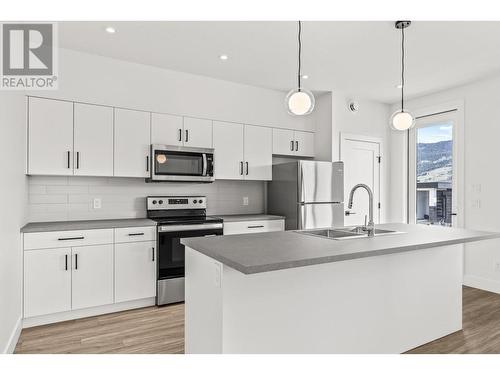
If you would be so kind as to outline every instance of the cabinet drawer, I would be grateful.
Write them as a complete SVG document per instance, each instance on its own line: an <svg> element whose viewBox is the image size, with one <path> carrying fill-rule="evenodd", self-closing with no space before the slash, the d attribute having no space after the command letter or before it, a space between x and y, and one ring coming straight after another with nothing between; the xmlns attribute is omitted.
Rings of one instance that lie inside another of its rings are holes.
<svg viewBox="0 0 500 375"><path fill-rule="evenodd" d="M113 243L113 229L97 229L93 230L82 230L46 232L30 233L24 233L24 249L27 250L33 249L54 248L80 246L84 246L102 244L109 244Z"/></svg>
<svg viewBox="0 0 500 375"><path fill-rule="evenodd" d="M130 242L151 241L156 241L156 227L129 227L127 228L115 228L115 243L126 243Z"/></svg>
<svg viewBox="0 0 500 375"><path fill-rule="evenodd" d="M284 231L284 220L260 220L258 221L252 221L234 222L224 223L224 235L236 234L257 233L263 232Z"/></svg>

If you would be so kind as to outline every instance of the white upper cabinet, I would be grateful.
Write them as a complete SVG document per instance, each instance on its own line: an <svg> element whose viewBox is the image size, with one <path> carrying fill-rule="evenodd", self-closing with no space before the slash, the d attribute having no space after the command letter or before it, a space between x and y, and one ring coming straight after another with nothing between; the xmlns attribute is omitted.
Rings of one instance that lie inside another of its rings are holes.
<svg viewBox="0 0 500 375"><path fill-rule="evenodd" d="M308 132L288 130L289 129L281 129L273 128L273 154L282 155L313 157L314 155L314 133Z"/></svg>
<svg viewBox="0 0 500 375"><path fill-rule="evenodd" d="M180 116L169 115L169 114L152 113L151 122L151 143L156 144L168 145L183 146L183 118Z"/></svg>
<svg viewBox="0 0 500 375"><path fill-rule="evenodd" d="M28 132L29 136L28 141L28 174L49 175L73 175L73 102L29 97L29 113L28 118L29 128Z"/></svg>
<svg viewBox="0 0 500 375"><path fill-rule="evenodd" d="M272 180L272 129L258 126L245 125L244 132L244 143L245 179L250 180Z"/></svg>
<svg viewBox="0 0 500 375"><path fill-rule="evenodd" d="M241 124L213 121L213 143L215 150L215 175L216 179L244 179L244 161L243 148L244 126Z"/></svg>
<svg viewBox="0 0 500 375"><path fill-rule="evenodd" d="M149 177L149 159L150 137L150 113L139 111L115 108L114 156L114 176L125 177Z"/></svg>
<svg viewBox="0 0 500 375"><path fill-rule="evenodd" d="M113 176L113 108L103 106L74 103L74 142L73 165L74 175L87 176Z"/></svg>
<svg viewBox="0 0 500 375"><path fill-rule="evenodd" d="M293 155L294 145L294 131L292 130L273 128L273 154L286 155Z"/></svg>
<svg viewBox="0 0 500 375"><path fill-rule="evenodd" d="M295 147L294 149L296 154L300 156L313 157L314 155L314 133L298 131L294 132L295 143Z"/></svg>
<svg viewBox="0 0 500 375"><path fill-rule="evenodd" d="M212 121L210 120L195 118L188 117L184 117L184 132L183 136L184 142L184 146L195 147L208 148L212 148L213 144L212 137Z"/></svg>

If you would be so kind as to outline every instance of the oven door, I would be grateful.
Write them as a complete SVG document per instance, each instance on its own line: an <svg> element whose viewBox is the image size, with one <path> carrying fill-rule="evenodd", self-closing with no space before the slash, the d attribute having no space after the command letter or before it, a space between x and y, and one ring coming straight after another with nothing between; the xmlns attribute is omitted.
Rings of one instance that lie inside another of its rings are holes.
<svg viewBox="0 0 500 375"><path fill-rule="evenodd" d="M157 305L184 301L185 252L185 247L179 242L183 238L219 235L223 235L223 227L222 223L203 223L201 224L177 225L159 225L158 230L157 278L158 280L157 293Z"/></svg>
<svg viewBox="0 0 500 375"><path fill-rule="evenodd" d="M157 145L151 145L151 180L156 181L191 181L212 182L214 179L214 150L210 149Z"/></svg>

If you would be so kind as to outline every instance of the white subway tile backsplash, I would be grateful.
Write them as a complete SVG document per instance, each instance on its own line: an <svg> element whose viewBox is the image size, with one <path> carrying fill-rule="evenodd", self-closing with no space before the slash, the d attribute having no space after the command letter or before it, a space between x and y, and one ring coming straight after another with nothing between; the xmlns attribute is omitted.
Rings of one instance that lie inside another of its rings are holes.
<svg viewBox="0 0 500 375"><path fill-rule="evenodd" d="M144 179L124 178L92 177L71 176L67 177L45 176L29 176L29 221L49 221L127 218L144 217L146 213L146 206L145 197L149 195L181 195L198 194L207 196L207 213L211 215L224 214L262 213L265 209L264 205L265 183L260 181L219 181L209 184L183 183L145 183ZM102 208L93 209L93 198L101 198ZM242 201L244 196L249 197L249 206L243 206Z"/></svg>

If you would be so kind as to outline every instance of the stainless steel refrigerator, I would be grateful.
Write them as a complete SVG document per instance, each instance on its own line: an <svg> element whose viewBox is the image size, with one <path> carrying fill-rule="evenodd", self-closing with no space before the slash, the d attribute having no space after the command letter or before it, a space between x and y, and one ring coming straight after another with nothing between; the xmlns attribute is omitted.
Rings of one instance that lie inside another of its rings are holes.
<svg viewBox="0 0 500 375"><path fill-rule="evenodd" d="M268 183L267 192L267 210L269 214L282 215L286 217L285 230L336 227L344 226L344 162L330 162L301 160L293 162L273 165L272 181Z"/></svg>

